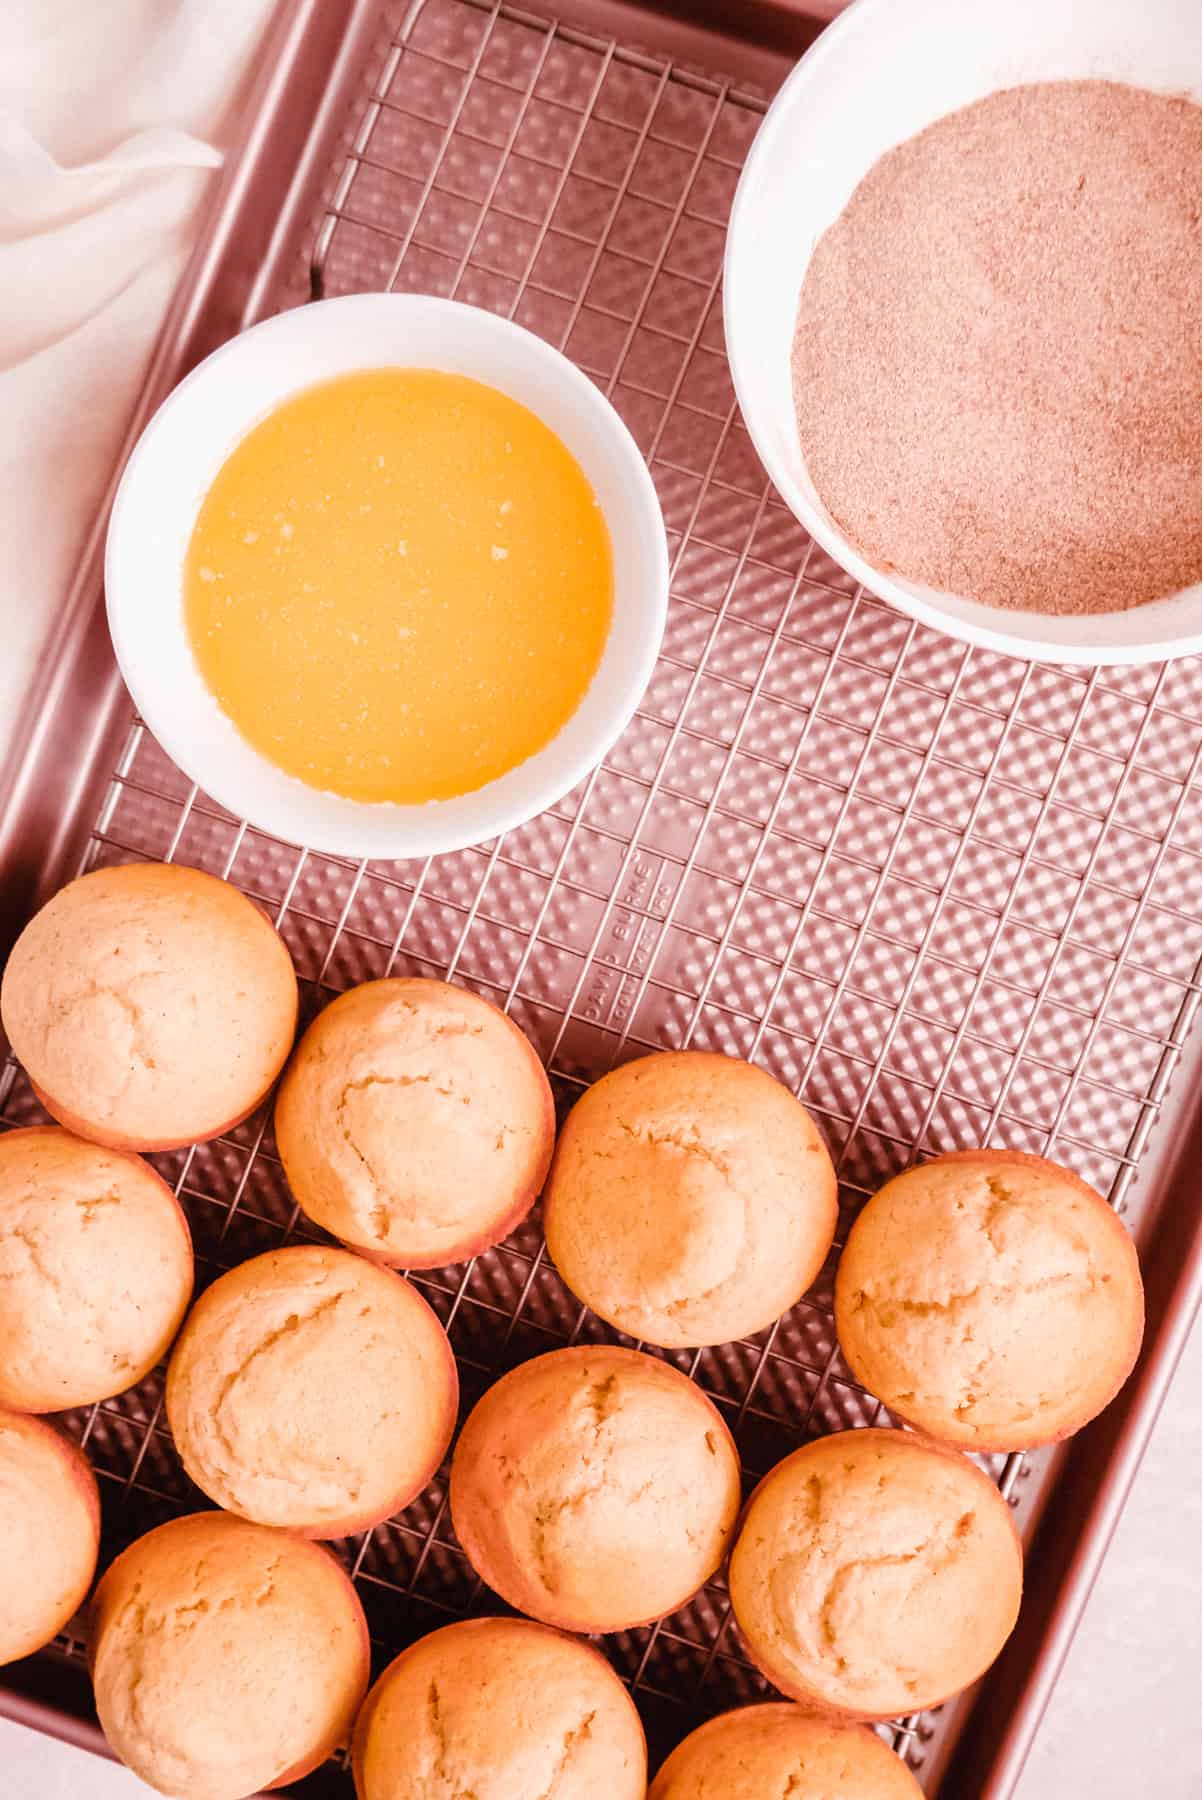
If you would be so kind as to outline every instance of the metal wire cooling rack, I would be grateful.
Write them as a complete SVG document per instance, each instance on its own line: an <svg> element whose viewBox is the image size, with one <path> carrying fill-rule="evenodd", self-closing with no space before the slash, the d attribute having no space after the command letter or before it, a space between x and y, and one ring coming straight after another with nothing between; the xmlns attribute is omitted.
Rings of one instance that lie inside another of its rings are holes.
<svg viewBox="0 0 1202 1800"><path fill-rule="evenodd" d="M134 725L91 840L86 866L141 857L175 859L227 876L268 907L290 944L310 1010L346 984L398 971L452 976L505 1006L543 1053L562 1101L624 1056L686 1043L755 1059L800 1094L821 1122L841 1173L844 1227L863 1197L918 1154L996 1142L1061 1158L1122 1205L1199 998L1202 709L1198 662L1084 674L1021 664L932 634L867 596L805 536L771 491L739 420L723 354L719 294L724 226L742 159L764 108L754 95L587 32L478 0L427 0L412 7L365 109L310 261L315 293L392 287L449 294L505 312L563 347L614 399L650 463L671 535L673 597L663 654L639 714L603 765L556 808L488 846L413 864L358 864L284 847L240 823L188 784L140 723ZM880 1416L838 1358L828 1268L806 1300L760 1338L676 1359L729 1417L752 1477L813 1433ZM418 1279L452 1335L469 1404L500 1368L566 1341L617 1337L572 1299L547 1261L536 1217L486 1257ZM310 1229L291 1201L264 1113L218 1142L157 1160L187 1207L204 1276ZM444 1473L404 1515L344 1546L380 1650L390 1653L443 1617L486 1603L450 1531ZM741 1653L720 1580L673 1618L605 1643L660 1737L677 1738L692 1718L766 1691ZM71 1421L102 1477L112 1547L199 1498L174 1459L158 1376ZM940 1722L924 1716L897 1725L897 1748L921 1770ZM22 1074L5 1073L4 1121L27 1122L37 1110ZM1013 1457L988 1465L1009 1494L1023 1470Z"/></svg>

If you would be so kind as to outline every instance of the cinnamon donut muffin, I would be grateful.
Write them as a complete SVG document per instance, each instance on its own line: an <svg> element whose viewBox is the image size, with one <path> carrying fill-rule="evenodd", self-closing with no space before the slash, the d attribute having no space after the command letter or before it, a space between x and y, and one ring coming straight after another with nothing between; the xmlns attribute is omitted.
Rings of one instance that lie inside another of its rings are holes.
<svg viewBox="0 0 1202 1800"><path fill-rule="evenodd" d="M922 1791L913 1775L879 1737L861 1725L841 1725L807 1714L791 1703L770 1703L742 1707L715 1717L690 1734L665 1761L649 1790L648 1800L766 1800L770 1796L795 1796L797 1800L921 1800Z"/></svg>
<svg viewBox="0 0 1202 1800"><path fill-rule="evenodd" d="M276 1107L276 1139L293 1192L307 1216L349 1245L402 1267L434 1267L465 1259L505 1237L527 1212L542 1186L554 1141L554 1109L547 1077L530 1043L502 1012L471 991L431 979L397 979L369 982L348 990L321 1013L304 1035L281 1086Z"/></svg>
<svg viewBox="0 0 1202 1800"><path fill-rule="evenodd" d="M851 1718L880 1719L932 1707L977 1679L998 1655L1017 1618L1022 1588L1022 1550L1009 1508L989 1479L965 1457L896 1430L856 1429L816 1440L790 1455L764 1478L750 1501L730 1560L730 1593L734 1614L751 1659L780 1690L809 1706Z"/></svg>
<svg viewBox="0 0 1202 1800"><path fill-rule="evenodd" d="M28 924L11 953L0 990L0 1013L12 1046L49 1113L78 1134L117 1148L163 1150L219 1135L251 1112L268 1092L291 1047L297 1016L297 987L291 959L278 933L252 903L225 881L179 865L131 864L90 872L59 891Z"/></svg>
<svg viewBox="0 0 1202 1800"><path fill-rule="evenodd" d="M590 1634L645 1624L682 1605L718 1570L729 1544L740 1504L739 1463L733 1440L717 1409L693 1382L665 1362L633 1350L601 1346L565 1348L536 1358L509 1372L481 1398L463 1428L451 1465L450 1502L455 1532L478 1574L511 1605L547 1623Z"/></svg>
<svg viewBox="0 0 1202 1800"><path fill-rule="evenodd" d="M891 1179L866 1205L849 1234L836 1283L836 1323L842 1351L857 1378L899 1416L934 1438L977 1451L1018 1451L1068 1436L1095 1416L1111 1400L1132 1369L1142 1338L1144 1307L1138 1259L1128 1232L1101 1196L1077 1176L1039 1157L999 1149L947 1154Z"/></svg>
<svg viewBox="0 0 1202 1800"><path fill-rule="evenodd" d="M390 1664L373 1688L356 1725L352 1763L358 1800L533 1800L534 1795L563 1800L643 1800L646 1790L646 1750L640 1718L628 1693L606 1660L590 1646L527 1620L507 1617L474 1619L452 1624L419 1640Z"/></svg>
<svg viewBox="0 0 1202 1800"><path fill-rule="evenodd" d="M396 1272L340 1249L302 1245L270 1252L238 1266L213 1283L193 1308L170 1360L165 1405L178 1452L189 1475L218 1504L249 1519L319 1537L342 1536L365 1529L405 1507L433 1476L449 1445L457 1415L458 1374L446 1335L425 1298Z"/></svg>
<svg viewBox="0 0 1202 1800"><path fill-rule="evenodd" d="M97 1711L109 1745L144 1782L180 1800L235 1800L301 1778L346 1741L367 1686L370 1656L366 1621L352 1584L323 1547L215 1511L174 1519L138 1539L111 1565L99 1584L92 1605L91 1661Z"/></svg>
<svg viewBox="0 0 1202 1800"><path fill-rule="evenodd" d="M548 1249L566 1284L601 1317L633 1337L665 1347L698 1347L746 1337L766 1327L796 1302L817 1276L832 1243L837 1213L835 1173L826 1146L808 1113L780 1082L746 1062L710 1053L685 1051L657 1054L620 1065L585 1093L566 1120L555 1155L544 1207Z"/></svg>
<svg viewBox="0 0 1202 1800"><path fill-rule="evenodd" d="M42 1419L0 1411L0 1617L0 1665L31 1654L56 1637L82 1604L95 1572L99 1543L100 1509L95 1479L84 1455Z"/></svg>
<svg viewBox="0 0 1202 1800"><path fill-rule="evenodd" d="M59 1410L105 1400L137 1383L164 1356L186 1310L193 1286L193 1257L188 1223L171 1189L142 1158L83 1141L58 1127L32 1127L0 1135L0 1405L34 1413Z"/></svg>

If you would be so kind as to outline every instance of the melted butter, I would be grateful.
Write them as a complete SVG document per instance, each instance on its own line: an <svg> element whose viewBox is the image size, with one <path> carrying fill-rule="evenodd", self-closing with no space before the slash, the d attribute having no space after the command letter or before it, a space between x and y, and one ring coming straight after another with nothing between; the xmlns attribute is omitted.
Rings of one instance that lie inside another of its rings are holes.
<svg viewBox="0 0 1202 1800"><path fill-rule="evenodd" d="M382 369L343 376L297 394L253 428L227 459L202 502L184 566L185 619L197 663L217 701L246 739L269 760L310 785L362 801L423 802L468 793L511 769L547 744L576 710L600 662L612 614L612 552L607 527L586 476L562 441L530 411L500 392L468 378L426 369Z"/></svg>

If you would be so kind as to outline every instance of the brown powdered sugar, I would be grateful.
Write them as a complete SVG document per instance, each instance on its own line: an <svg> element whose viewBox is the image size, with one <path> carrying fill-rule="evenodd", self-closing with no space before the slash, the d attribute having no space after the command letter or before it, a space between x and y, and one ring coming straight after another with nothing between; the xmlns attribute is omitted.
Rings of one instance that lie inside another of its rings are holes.
<svg viewBox="0 0 1202 1800"><path fill-rule="evenodd" d="M1202 106L1107 81L1065 81L1013 87L947 116L878 160L817 246L804 282L793 349L793 386L801 446L818 493L849 539L877 566L998 606L1061 614L1123 610L1192 585L1202 571Z"/></svg>

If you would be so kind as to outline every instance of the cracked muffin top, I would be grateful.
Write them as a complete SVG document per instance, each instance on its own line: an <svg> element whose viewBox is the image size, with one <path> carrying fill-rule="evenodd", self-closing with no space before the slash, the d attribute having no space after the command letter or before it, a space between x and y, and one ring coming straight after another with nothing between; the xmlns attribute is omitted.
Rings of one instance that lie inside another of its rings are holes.
<svg viewBox="0 0 1202 1800"><path fill-rule="evenodd" d="M423 1296L396 1272L341 1249L296 1245L251 1259L218 1278L194 1306L170 1360L165 1404L177 1449L188 1475L218 1504L246 1518L318 1537L342 1536L368 1528L407 1505L433 1476L449 1445L457 1414L458 1377L446 1334Z"/></svg>
<svg viewBox="0 0 1202 1800"><path fill-rule="evenodd" d="M395 1659L373 1687L356 1726L352 1758L358 1800L553 1800L642 1800L646 1790L646 1749L637 1709L609 1663L593 1647L528 1620L491 1616L454 1623L421 1639Z"/></svg>
<svg viewBox="0 0 1202 1800"><path fill-rule="evenodd" d="M729 1578L732 1609L752 1660L782 1692L803 1703L851 1718L884 1719L934 1706L976 1679L996 1658L1017 1619L1022 1587L1022 1550L1009 1507L989 1479L968 1458L900 1431L862 1428L833 1434L805 1445L774 1468L753 1493L732 1553Z"/></svg>
<svg viewBox="0 0 1202 1800"><path fill-rule="evenodd" d="M45 1421L0 1410L0 1641L0 1666L29 1655L46 1645L69 1621L86 1596L96 1569L101 1511L96 1481L86 1457Z"/></svg>
<svg viewBox="0 0 1202 1800"><path fill-rule="evenodd" d="M542 1186L554 1142L554 1108L546 1074L527 1038L497 1007L468 990L428 978L369 981L344 993L321 1012L304 1035L279 1090L275 1121L277 1144L294 1194L308 1216L343 1242L402 1267L435 1267L466 1259L504 1238L528 1211Z"/></svg>
<svg viewBox="0 0 1202 1800"><path fill-rule="evenodd" d="M1098 1193L1075 1175L1041 1158L1002 1150L955 1152L909 1170L886 1184L865 1206L848 1237L836 1282L836 1324L843 1353L857 1378L897 1415L936 1439L977 1451L1014 1451L1065 1438L1095 1416L1113 1397L1132 1369L1143 1334L1143 1293L1136 1251L1125 1227Z"/></svg>
<svg viewBox="0 0 1202 1800"><path fill-rule="evenodd" d="M686 1375L659 1359L634 1350L604 1345L561 1349L520 1365L497 1382L476 1405L463 1428L451 1465L450 1504L456 1535L478 1573L508 1604L549 1624L592 1633L625 1629L649 1622L684 1604L719 1568L733 1532L740 1501L739 1462L732 1438L716 1407Z"/></svg>
<svg viewBox="0 0 1202 1800"><path fill-rule="evenodd" d="M560 1135L546 1194L545 1223L549 1253L572 1291L610 1324L638 1339L668 1348L708 1346L746 1337L768 1326L799 1299L816 1277L831 1246L837 1218L836 1183L830 1156L812 1118L790 1092L766 1072L737 1059L701 1051L659 1053L621 1065L591 1087L572 1110Z"/></svg>
<svg viewBox="0 0 1202 1800"><path fill-rule="evenodd" d="M51 1412L107 1400L141 1380L163 1357L185 1313L193 1287L193 1253L187 1221L170 1188L142 1158L83 1141L58 1127L31 1127L0 1135L0 1405L21 1411Z"/></svg>
<svg viewBox="0 0 1202 1800"><path fill-rule="evenodd" d="M363 1609L345 1572L325 1548L217 1511L172 1519L133 1542L103 1575L91 1603L91 1667L98 1716L113 1752L149 1785L182 1800L235 1800L300 1778L348 1740L369 1676L369 1639Z"/></svg>
<svg viewBox="0 0 1202 1800"><path fill-rule="evenodd" d="M717 1716L689 1734L665 1762L649 1789L648 1800L769 1800L773 1796L795 1800L921 1800L921 1790L914 1776L878 1736L860 1725L841 1725L809 1715L790 1702L744 1706Z"/></svg>
<svg viewBox="0 0 1202 1800"><path fill-rule="evenodd" d="M241 1120L264 1098L288 1055L297 1023L297 984L289 953L277 931L254 905L228 883L190 868L167 864L130 864L90 872L59 891L27 925L9 957L0 994L4 1027L44 1106L59 1122L86 1137L120 1148L162 1150L213 1137Z"/></svg>

